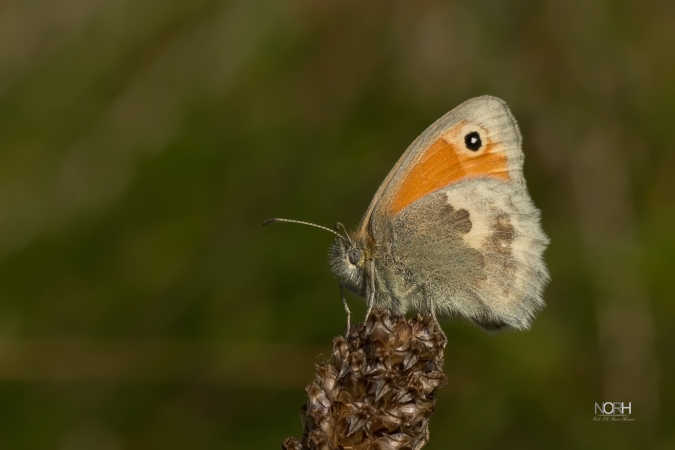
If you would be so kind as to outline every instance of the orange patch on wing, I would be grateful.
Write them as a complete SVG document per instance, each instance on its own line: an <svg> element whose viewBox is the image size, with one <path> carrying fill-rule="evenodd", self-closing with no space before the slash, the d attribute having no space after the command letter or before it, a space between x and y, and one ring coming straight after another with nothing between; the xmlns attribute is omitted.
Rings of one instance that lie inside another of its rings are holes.
<svg viewBox="0 0 675 450"><path fill-rule="evenodd" d="M504 180L510 180L507 168L507 159L504 154L497 151L499 146L488 142L479 155L474 156L458 150L455 146L441 137L428 147L421 158L402 182L389 207L390 213L395 214L413 202L430 193L464 179L479 177L486 177Z"/></svg>

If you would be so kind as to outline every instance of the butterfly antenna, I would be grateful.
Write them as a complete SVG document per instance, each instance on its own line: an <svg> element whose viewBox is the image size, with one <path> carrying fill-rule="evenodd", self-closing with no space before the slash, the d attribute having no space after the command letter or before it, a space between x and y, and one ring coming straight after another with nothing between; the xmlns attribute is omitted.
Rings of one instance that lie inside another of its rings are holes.
<svg viewBox="0 0 675 450"><path fill-rule="evenodd" d="M344 236L351 246L353 246L353 242L350 236L345 227L341 222L337 222L336 227L337 230L342 232Z"/></svg>
<svg viewBox="0 0 675 450"><path fill-rule="evenodd" d="M320 229L331 233L342 239L346 238L340 234L335 230L328 227L305 221L292 219L282 218L271 218L264 221L262 225L265 226L274 223L294 223L308 226Z"/></svg>

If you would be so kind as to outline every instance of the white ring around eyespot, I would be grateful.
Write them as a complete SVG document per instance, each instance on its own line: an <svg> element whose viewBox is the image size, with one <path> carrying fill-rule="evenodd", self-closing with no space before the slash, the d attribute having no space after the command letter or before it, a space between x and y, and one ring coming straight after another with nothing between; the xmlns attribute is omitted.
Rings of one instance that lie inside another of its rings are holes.
<svg viewBox="0 0 675 450"><path fill-rule="evenodd" d="M453 144L463 152L466 156L475 157L483 154L489 141L487 130L479 125L472 123L466 123L460 128L459 132L453 138ZM481 141L481 147L476 150L472 150L466 147L465 137L472 132L477 132Z"/></svg>

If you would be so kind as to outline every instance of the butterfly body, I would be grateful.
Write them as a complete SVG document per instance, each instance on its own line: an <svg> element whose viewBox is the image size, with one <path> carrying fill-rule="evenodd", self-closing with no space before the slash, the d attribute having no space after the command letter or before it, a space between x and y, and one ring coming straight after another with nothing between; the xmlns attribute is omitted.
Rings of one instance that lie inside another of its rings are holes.
<svg viewBox="0 0 675 450"><path fill-rule="evenodd" d="M435 314L457 314L468 318L485 328L527 328L536 310L543 306L542 292L549 276L541 255L549 242L540 225L539 212L531 201L522 172L523 158L520 132L511 112L503 101L494 97L484 96L468 100L440 118L419 135L403 154L377 191L357 231L347 239L339 238L333 244L330 256L331 269L343 286L366 298L369 305L399 312L420 311Z"/></svg>

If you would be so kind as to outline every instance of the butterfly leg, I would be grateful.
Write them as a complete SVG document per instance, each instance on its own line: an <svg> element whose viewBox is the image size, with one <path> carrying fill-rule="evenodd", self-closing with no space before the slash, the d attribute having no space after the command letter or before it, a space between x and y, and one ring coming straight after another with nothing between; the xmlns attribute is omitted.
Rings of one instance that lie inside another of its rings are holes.
<svg viewBox="0 0 675 450"><path fill-rule="evenodd" d="M343 285L341 284L339 285L340 289L340 293L342 301L346 315L346 329L345 336L348 336L350 332L351 326L351 311L348 305L345 294Z"/></svg>
<svg viewBox="0 0 675 450"><path fill-rule="evenodd" d="M373 308L374 300L374 291L369 293L368 304L368 305L366 313L364 320L365 324L368 320Z"/></svg>
<svg viewBox="0 0 675 450"><path fill-rule="evenodd" d="M445 343L447 344L448 340L448 339L437 317L435 308L431 302L429 302L429 308L430 312L435 324L438 328L443 337Z"/></svg>
<svg viewBox="0 0 675 450"><path fill-rule="evenodd" d="M364 321L366 324L368 320L373 308L375 297L375 272L374 261L371 261L370 266L370 288L368 294L368 305Z"/></svg>

